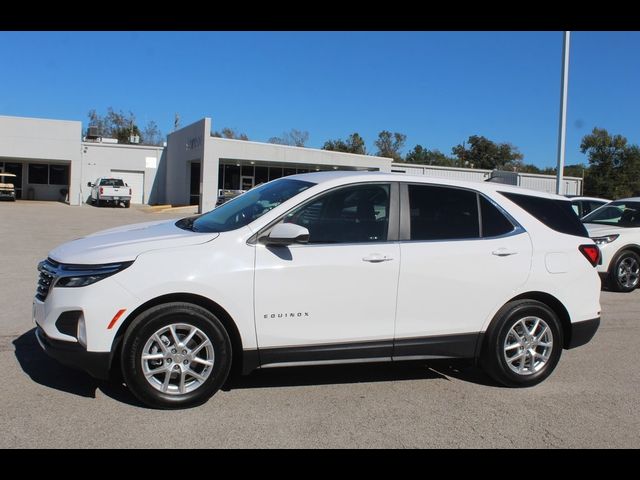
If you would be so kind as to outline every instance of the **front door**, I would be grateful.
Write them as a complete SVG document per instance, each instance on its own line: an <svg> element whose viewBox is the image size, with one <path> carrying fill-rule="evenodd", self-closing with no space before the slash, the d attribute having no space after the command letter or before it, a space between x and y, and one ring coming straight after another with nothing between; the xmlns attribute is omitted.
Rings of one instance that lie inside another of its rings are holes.
<svg viewBox="0 0 640 480"><path fill-rule="evenodd" d="M422 184L403 186L403 224L408 227L401 234L401 264L398 298L394 356L457 357L473 357L478 334L491 314L510 299L529 276L532 254L532 246L528 233L508 219L498 207L484 197L471 190Z"/></svg>
<svg viewBox="0 0 640 480"><path fill-rule="evenodd" d="M256 248L255 291L255 317L261 363L317 362L365 358L387 358L391 356L394 325L397 282L400 262L397 235L398 216L397 185L386 183L367 183L338 188L318 196L285 215L281 221L293 223L306 227L310 233L309 243L283 247L267 247L259 243Z"/></svg>

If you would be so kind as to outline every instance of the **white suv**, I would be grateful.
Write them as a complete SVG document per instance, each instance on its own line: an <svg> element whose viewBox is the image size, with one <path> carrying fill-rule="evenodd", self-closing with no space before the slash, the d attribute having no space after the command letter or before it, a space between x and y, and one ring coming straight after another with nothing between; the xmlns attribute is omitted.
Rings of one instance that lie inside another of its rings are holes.
<svg viewBox="0 0 640 480"><path fill-rule="evenodd" d="M640 282L640 197L635 197L614 201L596 210L582 219L591 237L600 247L602 254L602 263L597 267L607 286L613 290L623 292L629 292L637 288Z"/></svg>
<svg viewBox="0 0 640 480"><path fill-rule="evenodd" d="M187 407L203 403L223 385L232 365L244 374L261 367L446 358L474 358L497 381L508 386L533 386L550 375L563 350L587 343L598 329L600 281L595 269L600 253L565 198L497 184L458 182L395 174L352 172L323 172L285 177L262 185L201 216L121 227L77 239L54 249L39 266L41 275L33 308L39 342L52 357L106 379L112 364L120 364L127 387L145 404L161 408Z"/></svg>

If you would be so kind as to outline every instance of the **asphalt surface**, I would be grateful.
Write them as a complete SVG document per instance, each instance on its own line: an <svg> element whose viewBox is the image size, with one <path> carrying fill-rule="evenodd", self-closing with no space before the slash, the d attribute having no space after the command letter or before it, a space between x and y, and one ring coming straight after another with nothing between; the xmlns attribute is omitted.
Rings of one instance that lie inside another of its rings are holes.
<svg viewBox="0 0 640 480"><path fill-rule="evenodd" d="M595 338L586 346L564 353L552 377L530 389L507 389L495 385L485 374L466 362L432 362L270 369L235 379L203 406L183 411L156 411L141 406L123 386L94 380L86 375L61 366L40 351L33 334L31 303L37 279L36 265L55 245L94 231L118 225L187 215L183 213L156 214L144 208L118 209L70 206L41 202L0 203L0 425L0 447L112 448L135 447L185 448L200 447L329 447L418 447L473 448L640 447L640 374L637 345L640 338L640 290L630 294L602 293L603 321Z"/></svg>

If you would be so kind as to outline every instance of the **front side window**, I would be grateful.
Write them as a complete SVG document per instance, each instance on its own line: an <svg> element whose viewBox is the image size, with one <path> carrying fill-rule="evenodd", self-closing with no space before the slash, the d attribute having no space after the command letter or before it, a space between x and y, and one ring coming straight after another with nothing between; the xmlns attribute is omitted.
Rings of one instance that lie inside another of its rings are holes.
<svg viewBox="0 0 640 480"><path fill-rule="evenodd" d="M192 229L197 232L224 232L234 230L249 224L277 206L316 184L310 182L283 178L283 179L256 187L238 196L224 204L190 222L183 223L179 222L178 226Z"/></svg>
<svg viewBox="0 0 640 480"><path fill-rule="evenodd" d="M390 184L366 184L352 186L335 190L323 195L288 213L283 220L284 223L293 223L307 228L310 234L309 243L348 243L381 242L386 241L389 223L390 193Z"/></svg>
<svg viewBox="0 0 640 480"><path fill-rule="evenodd" d="M410 240L417 240L474 239L480 237L477 193L471 191L446 187L427 185L408 185L410 209Z"/></svg>
<svg viewBox="0 0 640 480"><path fill-rule="evenodd" d="M623 227L640 227L640 202L615 201L593 212L582 219L583 223L590 223Z"/></svg>

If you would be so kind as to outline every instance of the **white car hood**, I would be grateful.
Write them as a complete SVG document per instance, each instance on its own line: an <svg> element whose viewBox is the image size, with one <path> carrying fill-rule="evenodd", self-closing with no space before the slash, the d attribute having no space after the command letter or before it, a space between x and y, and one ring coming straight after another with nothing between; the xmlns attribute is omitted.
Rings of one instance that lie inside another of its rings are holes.
<svg viewBox="0 0 640 480"><path fill-rule="evenodd" d="M587 230L590 237L597 237L609 235L614 234L619 234L629 230L627 228L608 225L597 224L591 223L585 223L584 225Z"/></svg>
<svg viewBox="0 0 640 480"><path fill-rule="evenodd" d="M147 251L165 248L195 245L211 241L217 237L220 233L198 233L178 228L174 223L179 219L172 219L123 226L102 231L68 242L57 247L49 253L49 257L57 262L71 264L100 264L133 260L140 254Z"/></svg>

